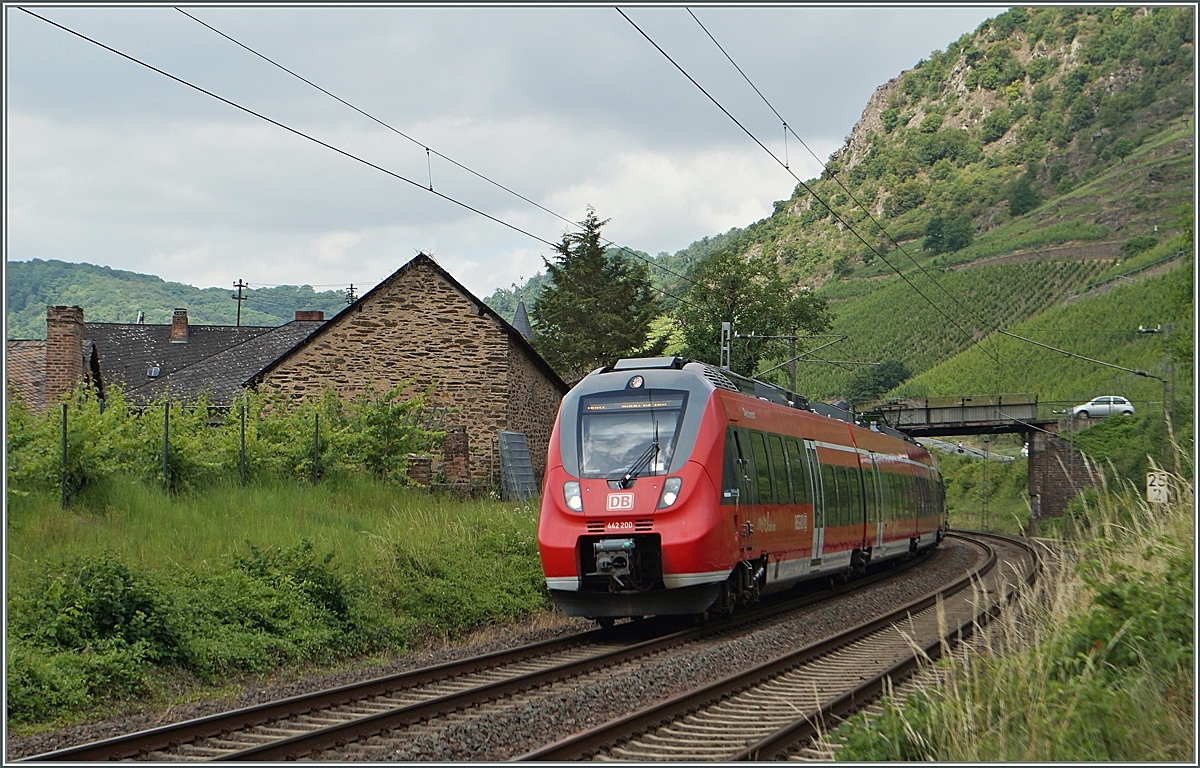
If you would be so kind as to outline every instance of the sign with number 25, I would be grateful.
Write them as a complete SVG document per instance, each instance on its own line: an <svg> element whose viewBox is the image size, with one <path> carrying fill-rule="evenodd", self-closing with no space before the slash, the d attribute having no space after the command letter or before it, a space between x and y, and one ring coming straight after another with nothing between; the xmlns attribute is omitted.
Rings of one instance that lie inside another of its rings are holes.
<svg viewBox="0 0 1200 768"><path fill-rule="evenodd" d="M1147 472L1146 496L1148 503L1155 503L1166 504L1168 501L1168 473L1164 472Z"/></svg>

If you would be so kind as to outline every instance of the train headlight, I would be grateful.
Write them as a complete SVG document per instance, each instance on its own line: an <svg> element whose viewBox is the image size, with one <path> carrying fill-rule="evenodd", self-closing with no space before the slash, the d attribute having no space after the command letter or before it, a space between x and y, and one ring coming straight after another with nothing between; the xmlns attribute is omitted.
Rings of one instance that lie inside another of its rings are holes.
<svg viewBox="0 0 1200 768"><path fill-rule="evenodd" d="M569 481L564 483L563 489L565 504L571 511L582 512L582 500L580 487L580 483L576 481Z"/></svg>
<svg viewBox="0 0 1200 768"><path fill-rule="evenodd" d="M675 503L679 495L682 485L682 479L677 477L667 478L664 484L664 488L658 504L659 509L670 507Z"/></svg>

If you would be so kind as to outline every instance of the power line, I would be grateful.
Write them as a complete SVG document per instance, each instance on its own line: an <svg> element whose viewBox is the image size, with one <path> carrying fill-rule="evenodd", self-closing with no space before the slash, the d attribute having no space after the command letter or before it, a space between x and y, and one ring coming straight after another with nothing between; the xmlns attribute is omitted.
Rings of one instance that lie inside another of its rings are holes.
<svg viewBox="0 0 1200 768"><path fill-rule="evenodd" d="M955 303L966 312L969 317L981 327L985 327L989 324L980 322L979 317L961 302L943 286L913 257L903 247L872 214L869 208L833 173L829 173L830 177L854 202L864 213L871 222L887 237L890 242L916 266L919 271L923 274ZM794 130L741 68L732 57L716 39L690 9L686 9L691 16L767 106L781 122L784 130L786 152L786 137L788 133L792 134L824 170L828 171L828 167L803 139ZM819 198L807 185L802 185L819 201L823 203L840 222L858 236L852 228L834 212L833 208ZM864 241L866 245L890 267L895 271L900 274L874 247ZM785 160L784 167L791 172ZM923 298L929 299L922 294Z"/></svg>
<svg viewBox="0 0 1200 768"><path fill-rule="evenodd" d="M937 281L891 234L871 213L869 207L862 203L834 172L828 176L850 197L896 248L910 260L917 268L924 275L956 304L966 312L968 316L982 328L992 327L990 323L981 322L980 317ZM785 135L790 132L812 156L825 171L829 168L794 130L757 87L690 9L686 9L691 16L770 109L783 124ZM1081 356L1004 331L999 323L992 330L1019 340L1047 348L1066 355L1117 368L1141 375L1146 374ZM1085 332L1124 335L1130 331L1108 331L1089 329ZM979 342L974 343L999 365L999 360L985 350ZM1041 329L1040 331L1063 330L1067 329ZM892 266L885 258L884 263ZM1078 332L1072 329L1067 332ZM873 247L872 252L878 253Z"/></svg>
<svg viewBox="0 0 1200 768"><path fill-rule="evenodd" d="M123 52L22 7L18 9L36 18L119 56L246 113L376 170L426 191L438 197L555 249L557 245L519 227L481 210L377 164L367 160L212 92ZM695 306L683 299L654 286L646 281L652 289L687 306Z"/></svg>
<svg viewBox="0 0 1200 768"><path fill-rule="evenodd" d="M521 228L447 195L428 188L420 183L289 126L230 100L85 35L33 12L26 8L18 7L24 12L73 35L199 92L216 99L228 105L351 159L432 194L447 201L486 218L553 248L555 244Z"/></svg>
<svg viewBox="0 0 1200 768"><path fill-rule="evenodd" d="M323 93L390 131L424 149L427 155L435 155L451 164L545 212L575 227L577 223L510 188L436 150L297 73L251 47L194 16L181 8L175 7L179 12L220 36ZM688 278L651 259L644 258L630 249L609 240L601 239L605 244L617 248L690 284L691 282ZM430 168L430 181L426 189L433 191Z"/></svg>
<svg viewBox="0 0 1200 768"><path fill-rule="evenodd" d="M920 265L871 213L869 207L863 204L835 173L828 174L850 198L880 230L897 249L901 251L927 278L970 316L980 326L988 325L979 321L979 317L961 302ZM705 33L782 123L785 137L790 132L826 172L828 167L793 129L730 55L689 8L688 12Z"/></svg>
<svg viewBox="0 0 1200 768"><path fill-rule="evenodd" d="M834 218L857 238L890 268L947 321L958 329L976 346L998 363L1000 362L974 338L974 333L966 330L928 297L901 271L897 268L847 222L809 186L801 179L730 112L701 85L644 31L618 7L617 11L627 21L693 84L747 135L782 167L816 200L826 207Z"/></svg>

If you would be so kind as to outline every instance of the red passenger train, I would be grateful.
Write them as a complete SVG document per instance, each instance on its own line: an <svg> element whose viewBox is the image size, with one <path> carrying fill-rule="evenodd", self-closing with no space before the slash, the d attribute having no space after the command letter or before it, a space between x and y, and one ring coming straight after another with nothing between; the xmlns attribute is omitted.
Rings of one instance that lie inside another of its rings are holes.
<svg viewBox="0 0 1200 768"><path fill-rule="evenodd" d="M554 602L567 615L591 617L608 624L615 617L725 611L806 579L861 571L868 563L910 555L940 542L947 528L942 477L929 451L894 430L875 431L818 412L838 413L761 382L683 358L626 359L588 375L564 397L550 442L537 536L547 585Z"/></svg>

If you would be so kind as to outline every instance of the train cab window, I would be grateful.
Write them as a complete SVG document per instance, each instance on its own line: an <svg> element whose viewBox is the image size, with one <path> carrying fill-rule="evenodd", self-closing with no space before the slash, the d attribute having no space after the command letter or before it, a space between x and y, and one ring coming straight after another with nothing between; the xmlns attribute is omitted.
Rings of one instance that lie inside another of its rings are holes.
<svg viewBox="0 0 1200 768"><path fill-rule="evenodd" d="M832 465L822 464L821 468L824 490L825 525L831 527L839 525L840 496L835 469Z"/></svg>
<svg viewBox="0 0 1200 768"><path fill-rule="evenodd" d="M789 481L787 461L782 438L777 435L769 435L768 439L770 444L773 474L775 479L776 497L777 502L783 504L792 504L792 494Z"/></svg>
<svg viewBox="0 0 1200 768"><path fill-rule="evenodd" d="M619 477L633 469L640 469L642 476L667 473L673 455L688 396L686 391L658 389L642 389L624 392L589 395L580 398L579 425L579 446L581 475L588 478Z"/></svg>
<svg viewBox="0 0 1200 768"><path fill-rule="evenodd" d="M791 467L791 476L794 493L794 500L796 504L812 504L811 480L806 453L802 445L793 439L787 439L787 450Z"/></svg>
<svg viewBox="0 0 1200 768"><path fill-rule="evenodd" d="M751 435L751 441L753 448L753 461L756 474L758 495L756 500L761 504L774 503L775 499L772 491L770 470L764 433L753 431Z"/></svg>

